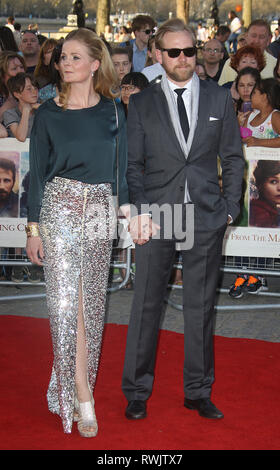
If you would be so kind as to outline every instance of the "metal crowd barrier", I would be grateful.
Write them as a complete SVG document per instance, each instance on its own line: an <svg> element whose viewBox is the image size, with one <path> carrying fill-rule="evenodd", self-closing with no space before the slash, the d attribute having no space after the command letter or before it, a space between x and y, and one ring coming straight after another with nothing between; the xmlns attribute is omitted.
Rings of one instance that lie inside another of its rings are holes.
<svg viewBox="0 0 280 470"><path fill-rule="evenodd" d="M224 256L220 270L225 273L236 274L251 274L266 277L280 277L280 259L269 258L239 257ZM134 277L134 272L132 260L132 249L129 247L124 249L114 248L112 252L112 257L110 265L110 272L108 292L113 293L125 287ZM267 309L276 309L280 304L275 303L271 304L267 303L263 304L243 304L239 302L235 305L221 305L215 307L217 311L254 310L261 310L265 307ZM28 267L32 265L26 257L10 259L4 256L0 259L0 266L10 267L17 266L21 266ZM0 301L33 299L45 297L46 293L23 294L0 297ZM182 285L170 284L170 294L166 301L169 305L178 310L182 310L183 308L181 303L172 299L172 292L178 290L182 290ZM18 283L7 280L0 280L0 286L16 286L20 287L25 286L45 286L45 282L40 282L34 283L26 281ZM268 298L280 298L280 292L270 292L262 291L256 295ZM115 271L122 272L119 282L114 282ZM182 265L180 259L174 265L174 269L182 270ZM223 294L228 294L229 289L221 288L216 290Z"/></svg>
<svg viewBox="0 0 280 470"><path fill-rule="evenodd" d="M245 257L231 256L223 256L220 270L225 273L236 274L251 274L256 276L269 277L280 277L280 259L268 258ZM216 305L215 307L216 311L226 311L249 310L275 309L280 307L280 303L268 304L270 303L260 304L243 304L238 302L236 305ZM268 298L280 298L280 292L273 292L261 291L256 295ZM172 300L172 295L166 298L166 302L174 308L183 311L183 305L177 301ZM182 285L169 284L170 290L182 290ZM182 270L182 265L179 257L178 262L174 264L174 269ZM220 288L216 291L223 294L228 294L230 289ZM279 280L279 287L280 285L280 278Z"/></svg>

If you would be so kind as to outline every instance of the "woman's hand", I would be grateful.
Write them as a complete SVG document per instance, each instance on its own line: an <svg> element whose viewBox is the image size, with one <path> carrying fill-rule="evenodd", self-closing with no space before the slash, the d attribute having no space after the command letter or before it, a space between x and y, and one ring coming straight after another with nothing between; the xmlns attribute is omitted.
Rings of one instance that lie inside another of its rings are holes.
<svg viewBox="0 0 280 470"><path fill-rule="evenodd" d="M247 147L258 146L260 146L260 139L259 139L255 137L251 136L252 137L248 137L243 141L246 143Z"/></svg>
<svg viewBox="0 0 280 470"><path fill-rule="evenodd" d="M133 242L139 245L143 245L149 241L151 237L155 236L160 227L159 225L154 223L151 218L148 214L144 214L132 217L130 221L129 227L129 231Z"/></svg>
<svg viewBox="0 0 280 470"><path fill-rule="evenodd" d="M237 115L237 119L238 119L239 126L243 127L247 127L245 125L247 121L249 114L250 116L251 111L243 112L239 111Z"/></svg>
<svg viewBox="0 0 280 470"><path fill-rule="evenodd" d="M42 241L40 237L34 236L36 237L31 237L27 238L27 239L26 249L27 255L31 262L40 266L42 266L44 257L43 246Z"/></svg>

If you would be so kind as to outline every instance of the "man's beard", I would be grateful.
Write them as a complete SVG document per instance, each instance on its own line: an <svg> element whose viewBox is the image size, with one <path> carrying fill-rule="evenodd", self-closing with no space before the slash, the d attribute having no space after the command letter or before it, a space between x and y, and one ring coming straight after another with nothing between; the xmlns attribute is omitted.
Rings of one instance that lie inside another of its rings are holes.
<svg viewBox="0 0 280 470"><path fill-rule="evenodd" d="M167 68L163 63L163 66L165 69L167 75L170 79L175 81L176 82L187 82L192 76L194 72L194 68L190 65L189 64L185 67L181 68L178 66L171 69Z"/></svg>
<svg viewBox="0 0 280 470"><path fill-rule="evenodd" d="M0 199L1 201L7 199L9 195L10 194L6 191L2 190L0 190Z"/></svg>
<svg viewBox="0 0 280 470"><path fill-rule="evenodd" d="M36 52L35 52L32 50L26 50L28 51L24 51L24 56L27 57L34 57L36 56Z"/></svg>

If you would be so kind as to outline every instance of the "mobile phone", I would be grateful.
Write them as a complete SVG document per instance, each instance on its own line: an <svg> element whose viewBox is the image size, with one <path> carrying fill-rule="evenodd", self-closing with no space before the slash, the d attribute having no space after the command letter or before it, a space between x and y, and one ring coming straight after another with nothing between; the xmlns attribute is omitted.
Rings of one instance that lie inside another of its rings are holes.
<svg viewBox="0 0 280 470"><path fill-rule="evenodd" d="M244 113L252 110L251 102L250 101L248 102L243 102L241 107L241 111L244 112Z"/></svg>

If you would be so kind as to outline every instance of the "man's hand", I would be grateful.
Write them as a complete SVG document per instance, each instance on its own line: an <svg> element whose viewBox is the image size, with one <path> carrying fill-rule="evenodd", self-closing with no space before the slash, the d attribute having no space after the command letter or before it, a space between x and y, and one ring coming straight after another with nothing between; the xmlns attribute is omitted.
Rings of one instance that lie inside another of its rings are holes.
<svg viewBox="0 0 280 470"><path fill-rule="evenodd" d="M133 217L130 222L129 227L129 231L131 235L133 242L137 244L142 245L149 241L152 236L156 235L158 229L160 229L160 226L154 223L151 218L147 213L142 215Z"/></svg>

